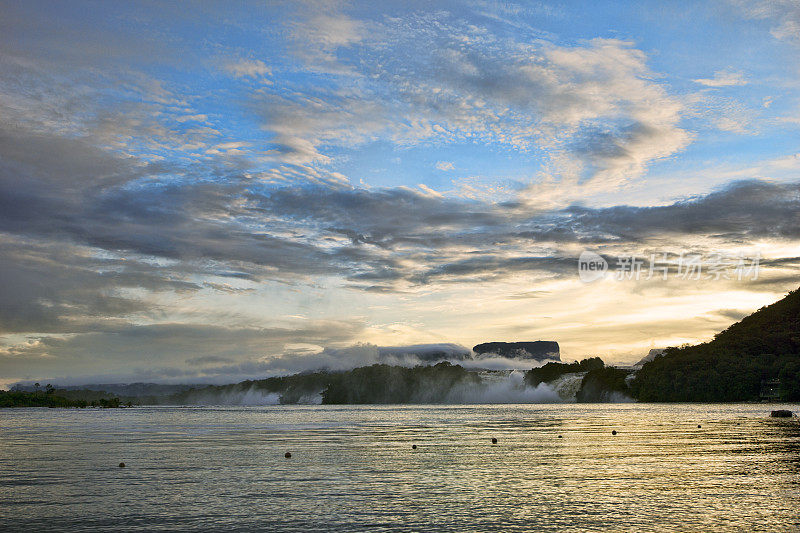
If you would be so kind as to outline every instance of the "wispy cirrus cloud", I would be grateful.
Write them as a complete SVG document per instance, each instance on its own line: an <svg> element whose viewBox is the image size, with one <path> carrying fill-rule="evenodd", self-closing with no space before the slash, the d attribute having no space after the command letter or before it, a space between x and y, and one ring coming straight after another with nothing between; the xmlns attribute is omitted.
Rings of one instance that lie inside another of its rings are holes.
<svg viewBox="0 0 800 533"><path fill-rule="evenodd" d="M322 147L352 148L364 143L383 140L405 145L416 143L450 144L472 139L514 150L556 150L549 169L557 173L577 172L575 179L597 178L617 183L640 175L650 162L677 153L691 141L691 135L680 126L683 108L682 100L670 95L647 66L647 56L628 41L597 39L570 47L542 41L532 43L504 39L444 12L372 21L360 29L357 38L325 39L327 49L339 51L334 60L341 66L339 77L325 79L325 84L335 83L326 93L296 94L290 99L274 96L256 102L255 108L263 118L263 127L278 134L276 140L290 162L331 161L322 154ZM314 18L314 29L304 47L314 51L317 41L314 36L325 20ZM579 169L559 165L562 157L578 158ZM339 23L330 22L333 34Z"/></svg>
<svg viewBox="0 0 800 533"><path fill-rule="evenodd" d="M770 21L772 25L770 32L774 38L800 45L800 7L795 0L761 0L750 2L739 0L728 0L738 8L743 15L752 19Z"/></svg>

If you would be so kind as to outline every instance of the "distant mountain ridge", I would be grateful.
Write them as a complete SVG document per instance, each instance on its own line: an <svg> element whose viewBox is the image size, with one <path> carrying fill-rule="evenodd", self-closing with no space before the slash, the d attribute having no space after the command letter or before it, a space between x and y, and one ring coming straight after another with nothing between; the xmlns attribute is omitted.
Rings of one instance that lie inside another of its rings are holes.
<svg viewBox="0 0 800 533"><path fill-rule="evenodd" d="M647 355L642 358L633 365L635 367L641 367L646 363L664 354L665 350L663 349L650 349Z"/></svg>
<svg viewBox="0 0 800 533"><path fill-rule="evenodd" d="M134 383L116 383L73 385L58 385L59 391L90 391L106 393L126 397L132 397L136 398L149 396L153 397L164 396L181 392L197 386L189 384L164 384L136 382ZM30 392L38 389L34 384L18 384L11 388L16 391L26 391Z"/></svg>

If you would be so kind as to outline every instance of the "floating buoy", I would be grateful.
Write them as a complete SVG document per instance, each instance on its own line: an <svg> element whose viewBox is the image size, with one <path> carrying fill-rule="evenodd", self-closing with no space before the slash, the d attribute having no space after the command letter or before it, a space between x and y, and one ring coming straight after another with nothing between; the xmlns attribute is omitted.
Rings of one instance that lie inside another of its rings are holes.
<svg viewBox="0 0 800 533"><path fill-rule="evenodd" d="M616 430L612 430L612 435L616 435L617 433L617 431Z"/></svg>
<svg viewBox="0 0 800 533"><path fill-rule="evenodd" d="M496 438L492 438L491 440L492 444L497 444L497 442L498 442Z"/></svg>
<svg viewBox="0 0 800 533"><path fill-rule="evenodd" d="M412 447L412 449L417 449L417 445L415 444L413 444Z"/></svg>
<svg viewBox="0 0 800 533"><path fill-rule="evenodd" d="M698 429L702 427L699 423L697 426Z"/></svg>
<svg viewBox="0 0 800 533"><path fill-rule="evenodd" d="M284 457L288 459L288 458L292 458L290 457L292 456L290 452L286 452L284 455Z"/></svg>
<svg viewBox="0 0 800 533"><path fill-rule="evenodd" d="M558 435L558 438L562 438L562 435Z"/></svg>
<svg viewBox="0 0 800 533"><path fill-rule="evenodd" d="M121 468L124 468L125 467L125 463L124 462L120 462L118 466Z"/></svg>

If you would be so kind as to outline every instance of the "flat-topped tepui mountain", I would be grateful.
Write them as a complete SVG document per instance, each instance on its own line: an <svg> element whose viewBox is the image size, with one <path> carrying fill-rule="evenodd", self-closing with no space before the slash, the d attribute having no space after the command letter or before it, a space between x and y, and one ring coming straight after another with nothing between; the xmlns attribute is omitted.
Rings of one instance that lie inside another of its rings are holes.
<svg viewBox="0 0 800 533"><path fill-rule="evenodd" d="M488 342L477 345L473 347L473 351L477 354L483 354L492 353L503 357L523 359L531 359L539 361L548 360L560 360L560 349L558 343L554 341L540 341L518 342Z"/></svg>

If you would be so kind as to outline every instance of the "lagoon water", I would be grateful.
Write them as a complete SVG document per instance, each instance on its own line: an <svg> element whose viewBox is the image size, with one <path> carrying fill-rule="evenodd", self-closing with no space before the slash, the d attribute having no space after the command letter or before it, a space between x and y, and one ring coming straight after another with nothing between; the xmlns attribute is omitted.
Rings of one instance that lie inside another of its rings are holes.
<svg viewBox="0 0 800 533"><path fill-rule="evenodd" d="M797 412L799 406L741 405L552 404L548 405L157 407L100 410L10 409L0 410L0 530L103 531L580 531L800 531L800 421L767 417L771 409L787 408Z"/></svg>

